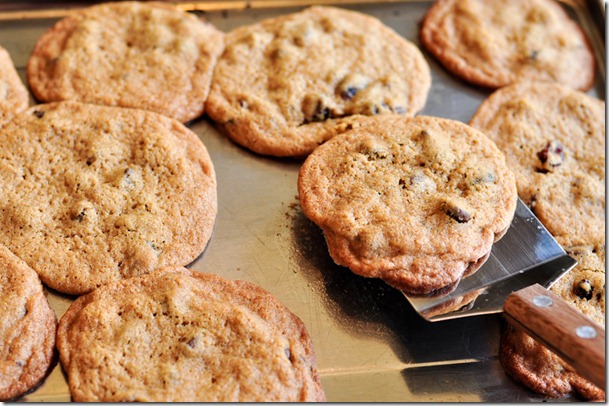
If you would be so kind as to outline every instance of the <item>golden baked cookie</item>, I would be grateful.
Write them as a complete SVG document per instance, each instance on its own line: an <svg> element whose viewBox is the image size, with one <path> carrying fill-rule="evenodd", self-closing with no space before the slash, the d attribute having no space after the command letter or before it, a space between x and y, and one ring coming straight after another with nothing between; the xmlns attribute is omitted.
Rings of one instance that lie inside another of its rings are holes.
<svg viewBox="0 0 609 406"><path fill-rule="evenodd" d="M508 324L501 333L499 356L501 364L506 372L535 392L551 398L561 399L570 396L574 396L588 400L605 401L605 392L576 373L556 355L524 332L516 329Z"/></svg>
<svg viewBox="0 0 609 406"><path fill-rule="evenodd" d="M0 244L0 401L11 400L25 393L39 384L49 371L54 359L55 349L55 338L57 323L55 314L50 307L36 272L4 246Z"/></svg>
<svg viewBox="0 0 609 406"><path fill-rule="evenodd" d="M9 53L4 48L0 46L0 126L10 119L14 115L26 109L29 103L29 94L17 72Z"/></svg>
<svg viewBox="0 0 609 406"><path fill-rule="evenodd" d="M564 361L525 333L507 325L501 334L499 355L500 361L506 372L536 392L554 398L564 398L568 396L575 396L589 400L601 401L605 400L605 392L573 371ZM578 260L578 265L561 278L550 290L578 310L603 327L605 323L605 250L604 246L583 246L567 249L568 253Z"/></svg>
<svg viewBox="0 0 609 406"><path fill-rule="evenodd" d="M305 156L317 146L357 122L352 116L394 113L412 116L424 107L431 82L429 67L418 47L402 37L374 17L357 12L331 7L315 6L299 12L268 19L258 23L237 28L226 35L226 48L216 67L209 97L206 104L206 112L233 141L257 153L278 156Z"/></svg>
<svg viewBox="0 0 609 406"><path fill-rule="evenodd" d="M458 77L473 84L491 88L498 88L522 80L553 81L581 90L587 90L594 84L596 67L593 51L583 30L555 0L437 0L429 9L420 27L420 39L424 47L443 64L446 69Z"/></svg>
<svg viewBox="0 0 609 406"><path fill-rule="evenodd" d="M604 245L605 231L605 102L573 89L557 84L537 82L522 82L499 89L480 105L469 124L486 133L506 155L508 164L516 175L519 195L563 247L583 245Z"/></svg>
<svg viewBox="0 0 609 406"><path fill-rule="evenodd" d="M186 122L200 116L203 112L216 60L223 50L223 34L207 22L192 14L184 12L169 4L137 2L109 2L76 11L58 22L39 38L28 61L27 78L31 89L37 100L45 102L71 100L97 104L146 109Z"/></svg>
<svg viewBox="0 0 609 406"><path fill-rule="evenodd" d="M481 265L480 259L487 256L493 243L504 233L513 218L517 197L514 175L508 168L504 157L494 144L478 130L456 121L424 116L409 118L396 115L385 115L364 119L359 127L338 136L319 147L307 158L300 170L298 181L299 198L304 214L323 230L330 254L335 262L362 276L379 278L408 293L427 294L454 284Z"/></svg>
<svg viewBox="0 0 609 406"><path fill-rule="evenodd" d="M234 402L287 401L297 402L324 401L325 396L319 380L312 342L302 321L270 294L256 285L247 282L227 280L215 275L176 267L167 267L148 274L107 285L75 300L60 321L57 338L61 362L67 374L70 391L74 401Z"/></svg>
<svg viewBox="0 0 609 406"><path fill-rule="evenodd" d="M149 272L162 265L187 265L202 253L211 235L217 210L215 171L207 150L196 134L176 120L149 111L70 102L59 102L34 106L14 118L0 133L0 240L38 273L44 283L58 291L71 294L82 294L109 282Z"/></svg>
<svg viewBox="0 0 609 406"><path fill-rule="evenodd" d="M570 271L552 286L551 290L556 294L566 301L573 304L578 310L594 321L601 325L605 325L605 246L586 246L568 247L565 251L579 262L574 269Z"/></svg>

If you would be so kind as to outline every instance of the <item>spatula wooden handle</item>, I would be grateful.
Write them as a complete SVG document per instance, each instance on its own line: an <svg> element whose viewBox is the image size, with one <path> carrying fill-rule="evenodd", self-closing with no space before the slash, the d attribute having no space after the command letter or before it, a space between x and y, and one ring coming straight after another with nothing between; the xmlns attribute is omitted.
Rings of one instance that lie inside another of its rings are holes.
<svg viewBox="0 0 609 406"><path fill-rule="evenodd" d="M538 284L536 284L512 293L507 299L503 307L505 318L517 327L521 328L535 339L542 343L569 364L581 375L602 389L605 389L605 328L588 318L558 297Z"/></svg>

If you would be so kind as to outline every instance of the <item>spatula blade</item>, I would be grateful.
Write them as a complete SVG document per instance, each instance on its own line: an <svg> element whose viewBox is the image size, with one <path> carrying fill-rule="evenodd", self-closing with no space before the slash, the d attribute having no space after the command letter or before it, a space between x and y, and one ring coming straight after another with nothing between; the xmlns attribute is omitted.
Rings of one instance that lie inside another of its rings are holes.
<svg viewBox="0 0 609 406"><path fill-rule="evenodd" d="M513 221L508 231L499 241L494 244L489 257L482 267L472 275L462 279L453 291L445 295L434 297L418 297L405 294L410 303L420 315L430 321L435 321L501 312L503 304L510 293L536 283L548 288L569 270L575 266L577 262L567 254L524 203L519 199ZM446 313L438 314L438 310L450 303L476 291L481 291L475 300L463 308Z"/></svg>

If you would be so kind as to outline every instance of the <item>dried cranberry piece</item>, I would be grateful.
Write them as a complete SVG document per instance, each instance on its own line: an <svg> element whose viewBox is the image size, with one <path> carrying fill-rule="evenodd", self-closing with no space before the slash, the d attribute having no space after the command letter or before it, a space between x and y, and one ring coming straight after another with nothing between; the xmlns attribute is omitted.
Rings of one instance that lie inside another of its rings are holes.
<svg viewBox="0 0 609 406"><path fill-rule="evenodd" d="M548 143L542 150L537 153L537 155L541 163L539 171L545 173L552 172L559 166L564 162L564 146L557 141L553 140Z"/></svg>

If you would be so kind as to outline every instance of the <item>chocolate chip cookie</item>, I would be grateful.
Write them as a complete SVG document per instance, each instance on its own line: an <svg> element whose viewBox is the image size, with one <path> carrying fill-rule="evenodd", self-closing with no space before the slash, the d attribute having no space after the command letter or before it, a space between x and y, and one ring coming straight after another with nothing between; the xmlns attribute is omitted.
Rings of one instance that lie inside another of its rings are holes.
<svg viewBox="0 0 609 406"><path fill-rule="evenodd" d="M312 342L302 321L270 294L256 285L247 282L227 280L215 275L176 267L166 267L149 274L106 285L76 300L61 318L57 337L61 363L67 373L70 391L74 401L232 402L289 401L297 402L324 401L325 396L319 380Z"/></svg>
<svg viewBox="0 0 609 406"><path fill-rule="evenodd" d="M583 245L605 245L605 102L562 85L537 82L522 82L498 90L482 103L469 124L486 133L504 153L510 166L516 175L519 195L563 247Z"/></svg>
<svg viewBox="0 0 609 406"><path fill-rule="evenodd" d="M525 333L507 326L501 335L499 356L502 365L509 374L533 390L537 392L553 398L564 398L568 396L575 396L589 400L604 401L605 391L597 387L576 373L560 358ZM605 246L589 246L571 247L566 251L578 261L578 265L552 286L551 291L559 296L591 319L603 326L605 325Z"/></svg>
<svg viewBox="0 0 609 406"><path fill-rule="evenodd" d="M508 168L503 155L482 132L457 121L425 116L410 118L393 115L364 118L359 127L337 136L316 149L305 161L300 171L298 181L299 198L304 214L323 229L330 254L335 262L362 276L379 278L408 293L428 294L457 283L461 277L477 269L495 241L505 232L513 217L517 200L517 194L514 175Z"/></svg>
<svg viewBox="0 0 609 406"><path fill-rule="evenodd" d="M0 47L0 126L11 118L15 114L24 110L28 107L29 101L29 94L17 72L9 53L2 47Z"/></svg>
<svg viewBox="0 0 609 406"><path fill-rule="evenodd" d="M109 2L72 12L40 37L32 52L27 65L27 78L34 96L40 101L46 102L68 100L107 105L147 109L172 117L184 123L203 114L204 104L207 97L215 63L223 48L223 34L207 22L192 14L184 12L169 4L138 2Z"/></svg>
<svg viewBox="0 0 609 406"><path fill-rule="evenodd" d="M7 401L22 395L40 383L53 363L57 322L55 314L49 305L40 280L34 270L8 250L5 246L0 244L0 400Z"/></svg>
<svg viewBox="0 0 609 406"><path fill-rule="evenodd" d="M536 80L557 82L581 90L587 90L594 84L596 67L595 58L588 39L582 29L555 0L437 0L429 9L420 27L420 39L424 47L443 64L446 69L458 77L476 85L492 88L498 88L522 80Z"/></svg>
<svg viewBox="0 0 609 406"><path fill-rule="evenodd" d="M196 134L176 120L149 111L71 102L58 102L34 106L14 118L0 133L0 227L0 240L39 274L43 282L54 289L69 294L82 294L108 282L146 273L165 265L187 265L202 253L211 235L217 210L215 171L207 150Z"/></svg>
<svg viewBox="0 0 609 406"><path fill-rule="evenodd" d="M237 143L257 153L278 156L304 156L311 152L315 147L358 122L353 115L372 115L392 113L413 115L424 107L431 82L429 67L417 46L404 38L372 16L339 8L318 6L299 12L265 20L255 24L239 27L226 35L226 48L216 67L209 97L206 104L206 112L229 137Z"/></svg>

